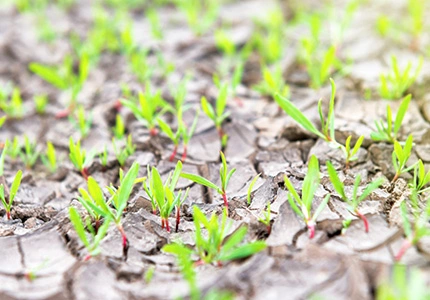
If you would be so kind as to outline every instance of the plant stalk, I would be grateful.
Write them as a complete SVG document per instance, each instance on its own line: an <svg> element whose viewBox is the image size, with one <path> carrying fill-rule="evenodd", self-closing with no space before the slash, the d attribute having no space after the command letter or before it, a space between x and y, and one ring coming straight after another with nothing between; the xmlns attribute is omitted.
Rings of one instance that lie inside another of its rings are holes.
<svg viewBox="0 0 430 300"><path fill-rule="evenodd" d="M368 233L369 231L369 224L367 219L365 215L361 214L357 209L355 212L355 213L363 222L365 228L365 232Z"/></svg>
<svg viewBox="0 0 430 300"><path fill-rule="evenodd" d="M86 181L87 181L90 174L89 173L87 168L85 167L81 170L81 174Z"/></svg>
<svg viewBox="0 0 430 300"><path fill-rule="evenodd" d="M177 152L178 148L178 145L176 145L175 144L174 149L169 159L170 162L173 162L175 157L176 157Z"/></svg>
<svg viewBox="0 0 430 300"><path fill-rule="evenodd" d="M165 219L166 231L170 233L171 229L170 231L169 221L168 218Z"/></svg>
<svg viewBox="0 0 430 300"><path fill-rule="evenodd" d="M7 220L11 220L11 215L10 211L6 211Z"/></svg>
<svg viewBox="0 0 430 300"><path fill-rule="evenodd" d="M153 137L157 136L158 132L156 128L155 127L151 127L149 130L150 136Z"/></svg>
<svg viewBox="0 0 430 300"><path fill-rule="evenodd" d="M228 202L227 196L225 190L222 195L223 197L224 205L227 209L228 212L228 205L229 207Z"/></svg>
<svg viewBox="0 0 430 300"><path fill-rule="evenodd" d="M178 207L176 207L176 217L175 232L178 232L179 228L180 220L180 208Z"/></svg>
<svg viewBox="0 0 430 300"><path fill-rule="evenodd" d="M400 261L403 256L406 252L412 245L411 241L407 239L407 240L404 241L399 251L395 257L395 261L398 262Z"/></svg>
<svg viewBox="0 0 430 300"><path fill-rule="evenodd" d="M126 259L127 255L129 246L129 243L126 234L122 225L121 224L117 224L117 227L120 232L120 233L122 237L123 255Z"/></svg>
<svg viewBox="0 0 430 300"><path fill-rule="evenodd" d="M183 153L181 158L181 162L184 163L187 157L187 145L183 145Z"/></svg>
<svg viewBox="0 0 430 300"><path fill-rule="evenodd" d="M315 234L315 223L311 221L307 222L307 225L309 233L309 238L312 239L314 238Z"/></svg>

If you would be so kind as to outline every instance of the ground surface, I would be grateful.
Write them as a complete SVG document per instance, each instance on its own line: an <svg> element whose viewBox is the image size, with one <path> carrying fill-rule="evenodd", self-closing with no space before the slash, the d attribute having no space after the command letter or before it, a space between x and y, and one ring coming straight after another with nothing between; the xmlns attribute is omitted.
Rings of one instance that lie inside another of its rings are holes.
<svg viewBox="0 0 430 300"><path fill-rule="evenodd" d="M358 159L345 174L346 181L352 184L354 176L361 173L364 183L382 175L388 181L360 206L370 221L370 232L366 234L360 221L356 219L346 234L340 235L343 219L350 217L344 203L332 197L330 204L318 218L316 238L309 240L304 224L291 210L282 181L286 174L298 188L305 175L308 158L315 153L322 164L322 173L326 174L325 161L330 160L341 170L343 163L343 154L307 133L285 114L279 112L276 104L252 90L250 85L259 81L259 63L248 62L244 77L247 85L240 85L237 96L241 101L230 100L227 109L232 113L224 127L230 138L226 151L228 163L238 169L227 190L230 200L230 215L236 227L244 223L250 227L248 240L259 238L267 240L267 250L243 261L229 263L222 267L202 266L197 268L200 288L204 291L214 287L233 291L239 299L305 299L314 293L326 299L372 299L378 282L390 272L394 254L398 251L404 238L399 225L399 202L407 196L406 181L402 177L393 188L389 183L393 175L391 160L392 146L370 141L374 121L382 117L388 102L375 98L371 101L364 100L363 88L377 88L379 75L387 70L391 55L396 54L400 62L417 61L417 54L403 44L382 39L376 35L373 23L379 12L389 10L395 15L402 12L402 2L369 1L354 18L342 45L342 53L353 60L348 76L334 76L338 90L336 100L336 137L342 142L350 134L355 138L365 134L365 140ZM27 68L29 62L58 63L70 47L62 38L49 45L37 41L30 15L19 15L11 8L0 9L0 82L12 81L21 88L27 109L24 119L7 121L0 133L0 140L26 134L43 148L47 140L52 141L62 157L62 167L55 176L48 174L40 163L32 170L26 170L12 213L13 221L0 220L0 299L170 299L188 294L188 286L178 271L174 258L161 252L162 246L177 238L192 246L193 228L190 205L196 203L208 212L221 211L222 199L215 193L184 180L180 181L180 188L191 187L189 197L183 209L184 220L178 233L168 233L161 228L159 217L151 214L149 204L142 189L135 187L123 223L131 244L127 260L123 261L120 234L112 227L102 245L102 255L87 262L81 260L86 255L69 221L67 208L71 205L81 208L75 199L78 187L86 187L85 181L74 169L67 158L69 136L79 137L67 119L58 120L53 115L63 107L61 93L30 73ZM148 25L137 12L135 16L136 38L145 47L162 49L166 59L175 63L176 71L170 76L173 83L190 69L194 72L186 98L193 108L187 112L187 121L191 120L203 94L210 99L216 97L217 91L212 83L211 74L220 59L211 34L196 39L183 21L165 23L165 39L161 42L150 39ZM85 148L101 148L111 140L111 129L115 116L114 103L121 95L120 83L127 82L136 91L140 86L128 71L123 57L107 53L91 73L78 100L93 111L94 124L90 134L82 143ZM329 84L319 90L308 89L306 73L295 62L298 40L303 29L298 26L291 30L286 38L286 57L281 62L285 77L291 85L292 101L313 119L317 120L316 102L322 97L326 104L330 94ZM126 126L137 146L137 151L127 162L128 167L134 160L141 164L141 175L145 175L146 165L156 165L165 177L176 165L167 161L173 146L164 136L151 138L146 130L125 108L120 111L127 120ZM184 166L186 171L200 174L216 182L219 167L218 156L221 147L216 130L209 120L201 113L197 130L189 146L189 158ZM430 109L423 91L429 70L425 64L418 80L420 87L405 119L402 135L413 133L415 144L412 162L419 158L430 164L430 126L426 118L430 117ZM263 16L275 6L270 1L241 1L224 5L220 16L235 25L231 28L237 46L243 44L252 32L252 18ZM90 10L85 4L66 14L53 8L48 15L61 33L73 29L83 33L90 24ZM402 259L404 263L429 269L430 245L424 240L419 250L411 248ZM112 154L111 168L103 171L96 159L90 169L91 174L104 185L118 181L118 167ZM31 97L42 92L49 93L50 99L47 115L35 115ZM272 203L273 228L270 234L256 219L264 210L268 201ZM252 204L248 208L245 198L250 181L258 172L263 175L256 185ZM333 189L325 175L316 194L318 202ZM23 169L21 162L7 159L6 177L9 181L18 169ZM38 271L35 281L30 282L22 276L46 260L48 264ZM163 18L181 19L177 12L166 8L160 11ZM152 281L146 284L143 274L154 265L155 271ZM168 84L154 80L169 100ZM391 102L397 108L399 102Z"/></svg>

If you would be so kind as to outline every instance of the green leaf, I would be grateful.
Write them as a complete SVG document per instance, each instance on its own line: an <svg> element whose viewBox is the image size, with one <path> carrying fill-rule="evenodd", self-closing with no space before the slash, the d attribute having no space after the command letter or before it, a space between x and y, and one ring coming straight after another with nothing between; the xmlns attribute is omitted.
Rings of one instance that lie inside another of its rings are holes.
<svg viewBox="0 0 430 300"><path fill-rule="evenodd" d="M215 113L212 106L210 105L205 97L202 97L201 100L201 105L204 112L209 118L215 122L216 119L215 114Z"/></svg>
<svg viewBox="0 0 430 300"><path fill-rule="evenodd" d="M234 232L224 244L222 247L223 252L227 252L231 249L232 249L237 245L242 242L246 235L247 231L247 227L243 226L242 226L235 232Z"/></svg>
<svg viewBox="0 0 430 300"><path fill-rule="evenodd" d="M58 88L62 90L67 89L68 85L66 81L60 75L59 77L59 72L54 68L45 66L37 63L30 63L29 67L30 71L31 71L49 83Z"/></svg>
<svg viewBox="0 0 430 300"><path fill-rule="evenodd" d="M160 175L158 171L155 167L152 167L151 175L152 191L154 194L155 199L160 209L164 206L165 198L164 186Z"/></svg>
<svg viewBox="0 0 430 300"><path fill-rule="evenodd" d="M326 140L326 138L313 124L299 109L288 100L280 95L278 92L275 96L275 100L282 109L298 123L304 128L312 133L325 140Z"/></svg>
<svg viewBox="0 0 430 300"><path fill-rule="evenodd" d="M177 140L175 135L169 125L166 123L160 118L157 119L160 128L176 145L177 141Z"/></svg>
<svg viewBox="0 0 430 300"><path fill-rule="evenodd" d="M375 190L383 183L384 179L382 178L378 178L369 184L365 189L359 198L359 202L363 201L365 199Z"/></svg>
<svg viewBox="0 0 430 300"><path fill-rule="evenodd" d="M103 222L102 226L99 227L97 234L95 237L93 244L93 248L97 248L100 243L106 235L109 228L110 222L111 224L111 219L109 218L105 218Z"/></svg>
<svg viewBox="0 0 430 300"><path fill-rule="evenodd" d="M317 208L314 213L312 219L313 221L317 221L316 220L320 214L324 209L327 205L331 195L329 194L327 194L323 200Z"/></svg>
<svg viewBox="0 0 430 300"><path fill-rule="evenodd" d="M228 91L228 87L225 83L221 88L216 103L216 115L218 116L222 116L224 112L227 102Z"/></svg>
<svg viewBox="0 0 430 300"><path fill-rule="evenodd" d="M255 241L257 242L250 243L239 247L231 251L230 253L222 254L219 258L220 261L229 261L248 257L265 249L267 245L264 241Z"/></svg>
<svg viewBox="0 0 430 300"><path fill-rule="evenodd" d="M319 165L318 160L315 155L312 155L309 162L308 167L308 171L304 179L302 189L302 200L305 207L308 212L310 212L315 192L319 185L320 176L319 169Z"/></svg>
<svg viewBox="0 0 430 300"><path fill-rule="evenodd" d="M331 163L331 162L328 161L326 165L327 165L327 168L331 182L332 182L333 186L338 194L340 195L342 199L346 201L347 198L344 190L344 186L339 177L335 169Z"/></svg>
<svg viewBox="0 0 430 300"><path fill-rule="evenodd" d="M118 201L119 205L117 208L117 218L121 215L123 211L126 207L127 206L127 202L129 198L133 188L134 182L137 177L139 169L139 165L135 161L121 182L121 186L119 188Z"/></svg>
<svg viewBox="0 0 430 300"><path fill-rule="evenodd" d="M252 180L248 188L247 197L247 202L249 206L251 203L251 196L252 190L255 184L259 177L260 177L261 173L260 173L256 175Z"/></svg>
<svg viewBox="0 0 430 300"><path fill-rule="evenodd" d="M181 161L178 161L177 163L170 182L170 188L173 192L175 190L176 186L181 174L183 165Z"/></svg>
<svg viewBox="0 0 430 300"><path fill-rule="evenodd" d="M405 115L407 111L409 104L411 100L411 94L408 94L403 100L400 106L399 107L394 124L394 134L397 135L403 121Z"/></svg>
<svg viewBox="0 0 430 300"><path fill-rule="evenodd" d="M185 173L181 173L181 177L187 179L188 179L194 182L215 190L219 193L222 194L222 190L215 184L201 176L193 174Z"/></svg>
<svg viewBox="0 0 430 300"><path fill-rule="evenodd" d="M10 193L9 202L9 206L12 206L13 202L14 199L20 186L21 182L22 175L22 171L20 169L16 174L13 182L11 186Z"/></svg>
<svg viewBox="0 0 430 300"><path fill-rule="evenodd" d="M80 216L79 215L77 211L74 207L70 207L69 210L69 214L70 220L72 223L74 227L76 232L84 245L89 249L90 245L86 236L85 229Z"/></svg>

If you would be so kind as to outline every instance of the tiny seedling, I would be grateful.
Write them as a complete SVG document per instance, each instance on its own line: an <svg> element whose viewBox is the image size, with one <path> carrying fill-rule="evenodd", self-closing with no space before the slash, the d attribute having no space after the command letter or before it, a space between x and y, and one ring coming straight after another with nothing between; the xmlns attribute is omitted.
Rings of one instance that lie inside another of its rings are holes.
<svg viewBox="0 0 430 300"><path fill-rule="evenodd" d="M24 151L21 151L19 155L22 161L27 169L31 169L35 164L36 163L40 153L39 152L36 148L38 144L30 142L30 140L27 135L24 138Z"/></svg>
<svg viewBox="0 0 430 300"><path fill-rule="evenodd" d="M69 156L72 163L86 180L87 180L89 175L88 170L88 166L94 156L94 151L90 151L87 155L87 152L83 149L81 149L80 142L81 141L77 141L76 144L73 141L72 136L69 141Z"/></svg>
<svg viewBox="0 0 430 300"><path fill-rule="evenodd" d="M220 168L220 172L221 187L218 186L214 183L201 176L194 174L185 173L181 173L181 177L188 179L194 182L215 190L223 197L224 205L228 210L228 200L226 191L229 182L236 169L234 168L229 171L228 170L226 159L223 153L221 151L220 153L222 164Z"/></svg>
<svg viewBox="0 0 430 300"><path fill-rule="evenodd" d="M154 266L152 266L148 268L144 275L144 279L146 284L150 284L151 280L152 281L155 271L156 267Z"/></svg>
<svg viewBox="0 0 430 300"><path fill-rule="evenodd" d="M414 176L412 181L410 184L411 189L415 190L418 194L426 192L430 190L430 187L426 187L430 182L430 172L429 170L426 174L424 164L421 159L419 160L414 169Z"/></svg>
<svg viewBox="0 0 430 300"><path fill-rule="evenodd" d="M179 128L182 134L183 153L182 154L181 161L184 162L186 161L188 150L188 146L189 142L194 134L196 129L199 116L201 110L197 110L193 122L189 128L185 123L182 118L182 112L181 110L178 114L178 118Z"/></svg>
<svg viewBox="0 0 430 300"><path fill-rule="evenodd" d="M180 123L176 131L174 132L170 126L160 118L158 118L158 123L159 127L169 138L173 143L174 147L174 148L171 155L170 155L169 160L171 163L175 159L179 145L181 137L181 132Z"/></svg>
<svg viewBox="0 0 430 300"><path fill-rule="evenodd" d="M205 97L202 97L201 101L201 105L204 112L215 124L215 126L218 132L222 147L223 149L226 146L228 137L226 133L223 131L222 127L223 123L227 118L231 114L228 112L224 112L227 104L228 90L228 86L224 84L221 86L219 94L216 100L215 108L211 105Z"/></svg>
<svg viewBox="0 0 430 300"><path fill-rule="evenodd" d="M258 218L258 221L266 226L267 230L267 234L270 235L271 231L271 209L270 202L268 202L267 206L266 211L264 211L263 217Z"/></svg>
<svg viewBox="0 0 430 300"><path fill-rule="evenodd" d="M0 198L5 209L7 218L9 221L11 218L11 209L15 198L21 183L22 173L20 169L16 174L9 191L8 187L5 184L1 183L0 186Z"/></svg>
<svg viewBox="0 0 430 300"><path fill-rule="evenodd" d="M309 238L313 238L315 234L316 219L326 206L330 198L330 194L327 194L313 214L311 211L315 192L319 186L320 178L319 165L318 160L313 154L309 160L308 171L303 181L301 197L300 196L287 176L284 177L285 185L289 191L288 196L288 200L294 212L304 220L309 232Z"/></svg>
<svg viewBox="0 0 430 300"><path fill-rule="evenodd" d="M430 201L426 200L426 206L423 211L420 207L420 201L417 192L413 189L410 198L412 221L410 220L407 207L405 202L403 201L400 206L404 232L406 238L398 253L396 254L395 259L396 261L400 261L403 256L410 247L416 246L423 237L430 235L430 230L428 227L428 220L430 216Z"/></svg>
<svg viewBox="0 0 430 300"><path fill-rule="evenodd" d="M23 101L21 95L20 89L18 88L14 88L9 100L8 102L7 97L0 97L0 110L4 112L9 118L14 118L18 119L22 117L23 117L24 113Z"/></svg>
<svg viewBox="0 0 430 300"><path fill-rule="evenodd" d="M357 160L358 158L356 155L362 144L364 139L364 136L360 136L356 142L353 148L351 150L351 140L352 136L348 136L346 140L345 145L340 146L346 158L345 161L345 167L349 169L350 162Z"/></svg>
<svg viewBox="0 0 430 300"><path fill-rule="evenodd" d="M55 173L58 167L57 163L56 152L55 148L52 143L48 141L46 149L45 154L41 155L41 159L43 164L48 168L51 173Z"/></svg>
<svg viewBox="0 0 430 300"><path fill-rule="evenodd" d="M185 14L188 24L193 32L198 36L202 35L210 29L213 25L217 18L220 4L219 1L213 0L174 0L173 2L176 4L177 8Z"/></svg>
<svg viewBox="0 0 430 300"><path fill-rule="evenodd" d="M45 267L46 267L49 261L48 259L43 259L45 260L41 263L32 268L26 270L24 274L24 278L25 278L30 282L34 281L37 277L37 273Z"/></svg>
<svg viewBox="0 0 430 300"><path fill-rule="evenodd" d="M36 110L37 113L43 115L41 114L45 114L46 110L46 107L48 103L48 97L45 95L37 95L33 97L34 101L34 102Z"/></svg>
<svg viewBox="0 0 430 300"><path fill-rule="evenodd" d="M124 166L125 163L128 158L129 157L135 152L136 146L133 144L132 139L130 134L127 139L127 141L124 147L123 148L116 145L115 138L112 139L112 143L115 155L117 159L120 166Z"/></svg>
<svg viewBox="0 0 430 300"><path fill-rule="evenodd" d="M8 145L7 150L6 152L11 159L14 160L20 155L21 151L21 146L19 140L17 136L15 136L11 143L9 140L6 140L5 145Z"/></svg>
<svg viewBox="0 0 430 300"><path fill-rule="evenodd" d="M260 173L256 175L252 180L248 188L247 193L247 201L248 207L251 203L251 196L253 188L255 184L259 177L260 177L261 173Z"/></svg>
<svg viewBox="0 0 430 300"><path fill-rule="evenodd" d="M158 13L157 13L156 9L148 9L146 12L146 16L148 19L150 24L152 37L153 36L155 39L162 40L163 38L163 33L161 24Z"/></svg>
<svg viewBox="0 0 430 300"><path fill-rule="evenodd" d="M409 31L411 32L413 39L410 47L414 50L419 50L420 38L425 27L425 22L426 24L425 17L426 5L426 1L418 0L408 0L408 10L411 21Z"/></svg>
<svg viewBox="0 0 430 300"><path fill-rule="evenodd" d="M398 134L402 124L404 118L411 100L411 96L409 93L402 101L400 105L394 121L393 123L392 112L391 107L387 104L387 109L386 124L381 120L375 122L375 124L377 131L371 133L371 138L376 141L383 141L387 142L392 143L398 139Z"/></svg>
<svg viewBox="0 0 430 300"><path fill-rule="evenodd" d="M396 57L392 55L392 69L391 73L387 74L382 74L380 77L380 86L379 91L382 98L387 99L398 99L402 97L405 93L413 84L416 80L420 72L423 65L423 59L421 58L419 63L413 74L411 74L412 70L412 64L409 62L405 69L402 72L399 68Z"/></svg>
<svg viewBox="0 0 430 300"><path fill-rule="evenodd" d="M107 147L106 145L101 153L99 153L99 157L100 163L103 168L106 168L108 163L108 154Z"/></svg>
<svg viewBox="0 0 430 300"><path fill-rule="evenodd" d="M78 236L88 252L88 255L83 259L86 261L93 257L97 256L101 251L99 247L100 243L106 235L111 221L111 219L105 219L102 225L97 232L96 232L87 218L86 226L77 211L74 207L69 207L69 217L72 224ZM87 227L90 237L89 239L86 229Z"/></svg>
<svg viewBox="0 0 430 300"><path fill-rule="evenodd" d="M408 172L413 169L415 168L416 163L408 167L407 166L407 162L411 154L413 143L413 139L412 135L409 135L407 139L403 148L402 147L399 142L395 141L394 142L394 150L392 154L392 162L396 173L392 181L393 182L394 182L398 179L401 174Z"/></svg>
<svg viewBox="0 0 430 300"><path fill-rule="evenodd" d="M123 119L120 114L117 114L116 117L116 121L115 125L112 129L113 133L115 138L119 140L124 138L125 134L125 127Z"/></svg>
<svg viewBox="0 0 430 300"><path fill-rule="evenodd" d="M359 211L359 204L364 200L376 189L382 184L383 180L382 178L377 179L369 184L364 190L360 196L358 196L358 191L361 181L361 176L357 175L354 183L352 195L348 197L346 194L345 187L343 183L340 179L338 174L333 166L330 162L327 162L327 167L330 179L336 191L340 196L342 200L348 204L348 210L362 220L365 228L365 233L369 232L369 224L366 216ZM344 224L347 224L348 227L350 223L348 219Z"/></svg>
<svg viewBox="0 0 430 300"><path fill-rule="evenodd" d="M0 117L0 128L3 126L6 120L6 116L2 116L4 117Z"/></svg>
<svg viewBox="0 0 430 300"><path fill-rule="evenodd" d="M72 124L79 130L81 137L82 138L87 137L90 131L92 124L92 117L91 113L88 117L85 112L85 109L81 104L76 111L73 118L72 115L69 115L69 119Z"/></svg>
<svg viewBox="0 0 430 300"><path fill-rule="evenodd" d="M283 78L282 69L278 66L272 70L267 67L262 67L262 81L258 85L254 86L254 89L263 95L271 96L274 100L276 93L280 94L283 98L290 98L290 91L289 86L285 83L285 79Z"/></svg>
<svg viewBox="0 0 430 300"><path fill-rule="evenodd" d="M298 123L304 128L310 132L316 135L320 138L330 143L333 143L337 148L340 145L335 141L334 122L334 102L336 91L336 87L334 81L330 78L331 86L332 88L328 114L326 118L324 118L322 110L322 99L320 99L318 103L318 107L322 130L320 132L311 121L289 100L285 98L279 94L276 93L275 100L282 109Z"/></svg>

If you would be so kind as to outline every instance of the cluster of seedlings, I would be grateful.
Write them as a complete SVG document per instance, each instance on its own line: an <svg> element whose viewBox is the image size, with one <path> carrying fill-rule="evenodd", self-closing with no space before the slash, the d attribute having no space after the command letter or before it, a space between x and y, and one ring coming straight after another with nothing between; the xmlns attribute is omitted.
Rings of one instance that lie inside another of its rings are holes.
<svg viewBox="0 0 430 300"><path fill-rule="evenodd" d="M191 299L203 299L198 287L195 267L202 264L214 264L220 267L227 262L248 257L267 248L263 240L245 242L248 228L243 226L230 233L228 185L237 170L229 168L224 152L229 138L224 125L230 117L229 101L238 100L237 90L243 79L245 67L253 55L258 55L261 72L261 81L253 85L254 90L273 101L304 129L344 154L344 169L337 169L328 160L322 173L317 156L311 156L307 166L307 172L299 191L286 175L284 185L288 192L287 201L308 230L310 239L315 237L317 219L332 199L344 201L350 214L362 221L365 232L370 232L369 223L359 205L384 183L383 177L363 184L360 175L355 177L351 192L342 179L357 157L365 137L348 137L344 143L337 141L335 135L335 106L336 86L332 76L344 76L353 63L342 51L343 35L354 15L367 0L347 0L345 16L339 20L333 4L327 5L324 12L309 12L305 6L294 7L292 22L286 22L281 10L275 10L267 18L256 21L254 33L240 48L229 34L228 23L213 32L214 44L223 57L213 72L213 82L219 92L214 99L202 95L198 109L187 104L187 85L193 76L184 77L170 92L171 101L164 99L160 90L153 81L167 82L175 66L166 60L161 51L142 47L134 38L132 19L129 12L139 6L143 7L154 39L162 40L164 35L162 23L156 7L172 5L182 12L193 33L197 36L212 34L211 29L219 18L220 2L216 0L156 0L153 7L144 1L126 1L107 0L94 3L94 22L85 39L75 32L69 37L74 51L55 66L45 65L35 62L29 63L28 70L67 96L68 102L64 108L56 113L56 118L68 118L80 136L78 140L69 139L69 159L74 168L87 181L87 189L79 188L78 199L84 209L84 214L74 207L69 208L69 218L80 240L86 249L85 261L102 253L100 245L113 224L122 237L123 257L127 257L129 242L123 226L123 218L134 189L142 189L150 200L153 214L160 216L160 226L169 233L178 232L181 219L181 207L187 199L189 191L176 188L181 177L215 191L222 197L223 209L220 217L214 213L208 218L197 206L193 206L194 246L189 247L178 241L165 245L162 251L176 256L181 272L189 284ZM426 172L422 160L414 164L407 164L413 148L413 138L410 134L405 141L400 140L400 130L412 97L408 92L419 76L423 63L423 58L414 70L411 62L403 70L393 55L390 73L381 74L378 91L370 91L381 98L396 100L403 99L395 116L388 104L385 120L376 121L371 140L393 144L392 161L395 173L391 181L392 186L404 173L413 172L413 178L409 185L411 197L401 204L405 242L394 258L399 262L408 249L419 244L420 239L429 235L430 203L426 195L430 181L430 171ZM97 66L103 54L121 54L142 90L135 92L126 83L122 83L122 95L114 104L116 113L111 147L86 151L80 144L92 131L92 112L81 103L80 96L91 73ZM26 170L31 170L40 160L48 173L57 173L61 163L53 143L48 141L43 150L27 136L1 141L2 151L0 159L0 196L7 219L11 219L11 210L21 183L22 171L18 171L9 185L4 175L6 157L14 163L19 159ZM323 101L318 102L319 124L315 124L291 101L290 88L284 77L281 63L286 51L285 35L296 26L304 27L307 33L300 40L297 61L306 73L309 87L317 90L331 83L331 93L327 114L324 114ZM128 159L137 151L121 113L123 109L130 111L153 139L160 135L168 137L174 149L167 159L171 162L177 161L175 168L164 182L157 167L147 165L146 177L138 177L140 165ZM199 175L182 172L187 159L189 143L197 129L201 112L212 121L219 137L220 155L219 185ZM422 0L408 0L409 14L404 27L399 28L385 15L377 19L376 26L380 35L397 40L400 31L406 29L412 36L411 47L418 51L423 30ZM0 119L0 128L9 121L24 118L26 111L19 87L7 85L0 88L0 108L3 115ZM32 12L40 18L37 27L41 41L51 43L60 36L43 16L50 3L46 0L15 0L16 7L20 13ZM119 181L103 187L92 175L89 168L97 156L103 168L108 166L109 148L114 152L119 169ZM316 206L316 195L322 176L328 177L335 192L327 194ZM33 97L36 113L45 115L50 96L40 94ZM270 235L272 218L269 200L266 208L258 218ZM56 4L66 11L77 5L76 0L56 0ZM378 299L391 299L390 285L386 284L378 292ZM253 188L260 174L250 182L245 205L251 205ZM213 290L206 297L229 299L232 295ZM334 28L329 43L325 42L324 29L328 22ZM352 218L343 220L342 234L347 234ZM195 114L193 121L187 124L184 114L189 110ZM404 284L401 292L408 293L408 284ZM170 222L172 216L176 220L173 231Z"/></svg>

